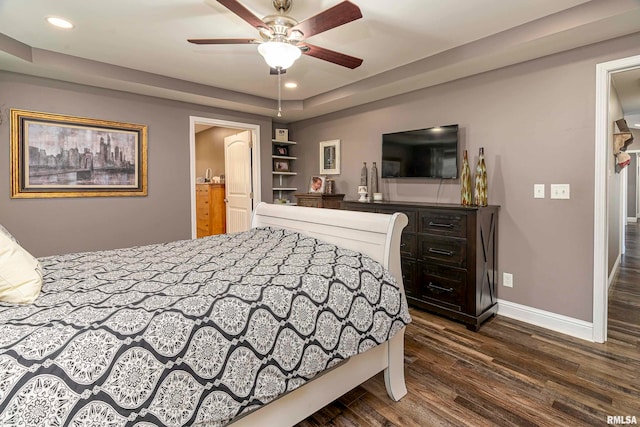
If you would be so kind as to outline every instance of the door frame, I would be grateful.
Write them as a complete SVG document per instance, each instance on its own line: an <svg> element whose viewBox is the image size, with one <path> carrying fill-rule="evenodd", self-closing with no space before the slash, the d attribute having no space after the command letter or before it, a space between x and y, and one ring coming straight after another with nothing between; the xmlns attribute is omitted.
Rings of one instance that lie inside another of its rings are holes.
<svg viewBox="0 0 640 427"><path fill-rule="evenodd" d="M196 212L196 180L195 163L196 159L195 154L195 124L202 124L228 128L235 128L243 130L247 130L251 132L251 143L252 147L251 154L251 180L252 184L253 200L251 212L253 213L253 210L261 200L260 151L260 125L230 121L205 117L190 116L189 134L190 154L190 190L191 212L191 238L195 239L197 235Z"/></svg>
<svg viewBox="0 0 640 427"><path fill-rule="evenodd" d="M597 64L596 69L595 158L594 187L594 241L593 276L593 342L604 343L607 339L608 305L608 233L607 162L608 157L609 107L611 75L615 73L640 67L640 55L629 57Z"/></svg>

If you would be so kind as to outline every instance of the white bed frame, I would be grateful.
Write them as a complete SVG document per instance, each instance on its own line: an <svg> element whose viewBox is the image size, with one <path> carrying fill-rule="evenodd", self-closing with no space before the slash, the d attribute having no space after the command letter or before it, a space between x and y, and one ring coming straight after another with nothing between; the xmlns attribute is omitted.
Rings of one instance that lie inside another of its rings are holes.
<svg viewBox="0 0 640 427"><path fill-rule="evenodd" d="M397 401L407 394L404 377L404 327L392 339L348 360L295 390L232 423L233 427L256 426L269 426L278 427L294 425L383 370L386 389L392 400ZM379 262L395 276L404 297L400 260L400 243L402 229L409 223L406 215L399 213L389 215L339 210L311 208L260 203L255 210L251 227L269 226L288 229L306 234L339 246L364 253Z"/></svg>

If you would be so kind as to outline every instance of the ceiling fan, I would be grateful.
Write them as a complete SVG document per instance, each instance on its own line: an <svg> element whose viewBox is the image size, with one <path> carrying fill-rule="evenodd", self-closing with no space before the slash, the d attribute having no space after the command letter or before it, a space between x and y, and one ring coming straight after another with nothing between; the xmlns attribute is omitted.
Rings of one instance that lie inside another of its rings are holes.
<svg viewBox="0 0 640 427"><path fill-rule="evenodd" d="M354 4L349 1L344 1L320 13L301 22L297 21L286 14L291 8L292 0L271 0L277 14L266 16L263 20L257 17L237 0L216 0L221 4L258 30L260 38L256 39L242 38L218 39L188 39L188 42L201 45L216 44L258 44L258 50L270 67L272 74L282 74L303 54L323 60L352 69L356 68L362 64L362 59L310 44L303 40L312 36L353 21L362 17L360 9Z"/></svg>

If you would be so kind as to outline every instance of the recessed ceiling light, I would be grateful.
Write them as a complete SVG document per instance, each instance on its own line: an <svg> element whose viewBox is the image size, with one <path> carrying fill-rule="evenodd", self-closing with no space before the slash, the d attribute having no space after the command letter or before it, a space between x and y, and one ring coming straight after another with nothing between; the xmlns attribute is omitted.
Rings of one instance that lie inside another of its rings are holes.
<svg viewBox="0 0 640 427"><path fill-rule="evenodd" d="M293 89L298 87L297 83L293 82L287 82L286 84L285 82L285 87L291 89Z"/></svg>
<svg viewBox="0 0 640 427"><path fill-rule="evenodd" d="M52 25L60 28L69 29L73 28L74 26L71 22L65 19L57 17L47 17L46 19L48 23Z"/></svg>

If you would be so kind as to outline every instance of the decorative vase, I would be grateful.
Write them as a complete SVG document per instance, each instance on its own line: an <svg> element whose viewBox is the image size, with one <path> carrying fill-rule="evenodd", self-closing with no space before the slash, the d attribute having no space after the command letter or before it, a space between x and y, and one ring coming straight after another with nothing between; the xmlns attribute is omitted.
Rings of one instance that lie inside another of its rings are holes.
<svg viewBox="0 0 640 427"><path fill-rule="evenodd" d="M361 177L360 186L367 186L367 174L368 176L366 162L364 162L361 171Z"/></svg>
<svg viewBox="0 0 640 427"><path fill-rule="evenodd" d="M464 150L462 171L461 178L461 204L464 206L471 206L472 204L471 176L469 163L468 158L467 150Z"/></svg>
<svg viewBox="0 0 640 427"><path fill-rule="evenodd" d="M325 193L328 194L334 194L335 192L335 181L333 178L327 177L325 180Z"/></svg>
<svg viewBox="0 0 640 427"><path fill-rule="evenodd" d="M371 194L378 193L378 182L377 169L376 162L373 162L373 164L371 168L371 174L369 186L369 190Z"/></svg>
<svg viewBox="0 0 640 427"><path fill-rule="evenodd" d="M481 146L479 153L478 162L476 169L475 181L474 204L478 206L488 206L487 183L487 175L485 162L484 155L484 150Z"/></svg>

